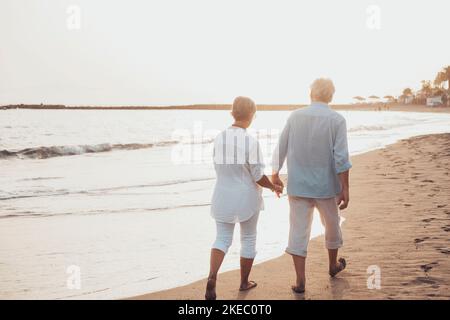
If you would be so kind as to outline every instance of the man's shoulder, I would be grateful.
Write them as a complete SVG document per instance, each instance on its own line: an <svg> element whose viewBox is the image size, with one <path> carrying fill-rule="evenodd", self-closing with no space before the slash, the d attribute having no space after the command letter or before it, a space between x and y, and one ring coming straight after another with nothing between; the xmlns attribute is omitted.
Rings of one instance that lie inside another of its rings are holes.
<svg viewBox="0 0 450 320"><path fill-rule="evenodd" d="M313 114L314 115L322 115L326 116L335 117L338 119L343 119L343 117L340 113L330 108L332 107L322 108L316 107L312 105L309 105L302 107L292 111L290 116L291 118L300 117Z"/></svg>
<svg viewBox="0 0 450 320"><path fill-rule="evenodd" d="M309 105L300 107L299 108L292 111L291 112L288 119L292 119L304 116L305 115L310 111L311 107L312 106Z"/></svg>
<svg viewBox="0 0 450 320"><path fill-rule="evenodd" d="M333 109L329 108L329 114L330 118L331 118L337 123L345 122L345 117L340 113Z"/></svg>

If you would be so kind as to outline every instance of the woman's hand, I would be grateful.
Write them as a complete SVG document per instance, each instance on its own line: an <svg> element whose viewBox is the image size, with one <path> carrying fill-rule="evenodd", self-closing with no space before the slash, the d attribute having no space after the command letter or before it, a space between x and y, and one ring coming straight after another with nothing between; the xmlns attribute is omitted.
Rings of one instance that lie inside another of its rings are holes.
<svg viewBox="0 0 450 320"><path fill-rule="evenodd" d="M274 187L273 192L275 192L278 198L280 198L280 194L284 193L283 192L283 187L278 185L275 185L274 183Z"/></svg>

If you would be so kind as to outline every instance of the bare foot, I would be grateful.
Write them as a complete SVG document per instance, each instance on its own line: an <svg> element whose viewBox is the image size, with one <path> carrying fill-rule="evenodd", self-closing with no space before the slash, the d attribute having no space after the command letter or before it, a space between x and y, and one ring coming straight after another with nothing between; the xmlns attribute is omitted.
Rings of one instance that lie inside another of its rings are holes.
<svg viewBox="0 0 450 320"><path fill-rule="evenodd" d="M256 287L257 285L257 283L253 281L249 281L245 283L240 285L239 291L246 291Z"/></svg>
<svg viewBox="0 0 450 320"><path fill-rule="evenodd" d="M337 275L340 272L346 268L346 260L344 258L340 258L338 261L338 263L334 268L330 268L329 273L331 277L333 277Z"/></svg>
<svg viewBox="0 0 450 320"><path fill-rule="evenodd" d="M292 285L291 288L295 293L301 294L305 292L305 286L303 285L297 286L299 285Z"/></svg>
<svg viewBox="0 0 450 320"><path fill-rule="evenodd" d="M205 295L205 300L216 300L216 279L210 278L209 278L207 283Z"/></svg>
<svg viewBox="0 0 450 320"><path fill-rule="evenodd" d="M296 285L292 285L291 288L295 293L301 294L305 292L305 280L297 280Z"/></svg>

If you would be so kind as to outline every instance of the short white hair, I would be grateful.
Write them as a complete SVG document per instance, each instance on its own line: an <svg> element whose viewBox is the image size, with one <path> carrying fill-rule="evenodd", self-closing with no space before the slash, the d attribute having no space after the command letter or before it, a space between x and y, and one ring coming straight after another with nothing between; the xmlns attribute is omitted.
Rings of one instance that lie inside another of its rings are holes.
<svg viewBox="0 0 450 320"><path fill-rule="evenodd" d="M241 96L239 96L234 99L232 107L232 113L233 117L237 120L248 120L252 114L256 112L256 106L255 102L251 99L247 97Z"/></svg>
<svg viewBox="0 0 450 320"><path fill-rule="evenodd" d="M312 100L317 101L328 103L331 102L332 99L335 92L335 88L333 83L331 79L325 78L318 78L312 83L310 87L311 91L310 95Z"/></svg>

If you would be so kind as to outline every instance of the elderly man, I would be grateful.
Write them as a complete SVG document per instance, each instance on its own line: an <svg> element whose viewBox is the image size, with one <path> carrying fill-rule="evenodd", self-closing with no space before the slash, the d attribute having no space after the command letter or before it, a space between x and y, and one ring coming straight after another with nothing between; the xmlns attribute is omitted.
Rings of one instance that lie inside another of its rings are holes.
<svg viewBox="0 0 450 320"><path fill-rule="evenodd" d="M329 105L336 90L331 80L322 78L314 81L311 87L310 97L312 102L310 106L294 111L290 116L282 132L273 156L273 171L272 180L274 184L283 187L279 172L286 158L288 171L287 192L289 197L290 213L290 229L288 246L285 251L292 255L297 277L296 284L291 287L297 293L303 293L305 289L305 266L314 208L318 209L325 228L325 240L329 258L329 273L332 278L346 267L346 261L342 257L337 261L338 250L343 244L340 226L340 220L338 208L342 210L347 207L349 200L349 170L351 166L348 152L346 126L346 122L342 115L330 109Z"/></svg>

